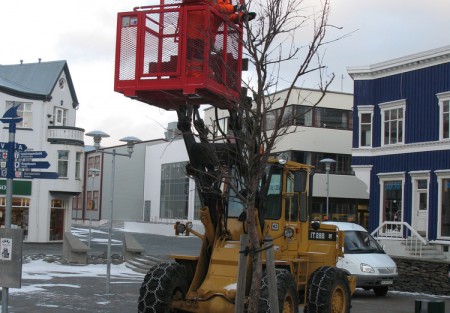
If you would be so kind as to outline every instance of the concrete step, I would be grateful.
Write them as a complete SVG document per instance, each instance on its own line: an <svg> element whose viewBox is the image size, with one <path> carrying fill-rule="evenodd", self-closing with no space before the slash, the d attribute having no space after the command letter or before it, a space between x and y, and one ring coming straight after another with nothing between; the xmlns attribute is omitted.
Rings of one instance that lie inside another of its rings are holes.
<svg viewBox="0 0 450 313"><path fill-rule="evenodd" d="M147 274L150 268L164 260L147 255L142 255L126 262L125 266L131 269L136 272L140 273Z"/></svg>

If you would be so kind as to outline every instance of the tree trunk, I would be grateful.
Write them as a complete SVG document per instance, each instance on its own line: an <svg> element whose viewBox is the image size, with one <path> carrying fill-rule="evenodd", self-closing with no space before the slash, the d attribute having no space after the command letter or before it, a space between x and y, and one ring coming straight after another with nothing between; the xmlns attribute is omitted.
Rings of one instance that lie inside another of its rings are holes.
<svg viewBox="0 0 450 313"><path fill-rule="evenodd" d="M262 275L261 250L260 252L261 246L260 239L258 235L257 226L258 228L256 209L252 205L252 209L248 211L248 215L247 219L249 239L249 243L252 271L251 287L249 297L248 313L257 313L258 309L258 303L259 299Z"/></svg>

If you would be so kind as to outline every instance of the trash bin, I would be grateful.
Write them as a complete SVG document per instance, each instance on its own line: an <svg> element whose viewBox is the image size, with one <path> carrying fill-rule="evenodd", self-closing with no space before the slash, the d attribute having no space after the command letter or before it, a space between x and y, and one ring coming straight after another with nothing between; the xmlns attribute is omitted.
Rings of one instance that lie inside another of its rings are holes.
<svg viewBox="0 0 450 313"><path fill-rule="evenodd" d="M415 313L445 313L445 303L443 300L425 299L418 299L420 300L415 300Z"/></svg>

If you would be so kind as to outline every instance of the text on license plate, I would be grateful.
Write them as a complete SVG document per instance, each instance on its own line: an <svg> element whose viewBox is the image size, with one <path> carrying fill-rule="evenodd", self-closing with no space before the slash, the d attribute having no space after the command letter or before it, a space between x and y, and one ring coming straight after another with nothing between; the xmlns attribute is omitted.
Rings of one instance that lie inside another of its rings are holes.
<svg viewBox="0 0 450 313"><path fill-rule="evenodd" d="M393 281L391 280L387 280L385 281L381 281L381 285L392 285L393 283Z"/></svg>

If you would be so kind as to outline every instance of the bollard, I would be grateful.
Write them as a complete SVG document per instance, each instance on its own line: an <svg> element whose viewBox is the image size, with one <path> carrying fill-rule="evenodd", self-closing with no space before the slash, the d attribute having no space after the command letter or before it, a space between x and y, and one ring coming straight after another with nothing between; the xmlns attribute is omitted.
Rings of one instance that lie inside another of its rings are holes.
<svg viewBox="0 0 450 313"><path fill-rule="evenodd" d="M445 301L441 300L419 299L421 300L415 300L415 313L445 313Z"/></svg>

